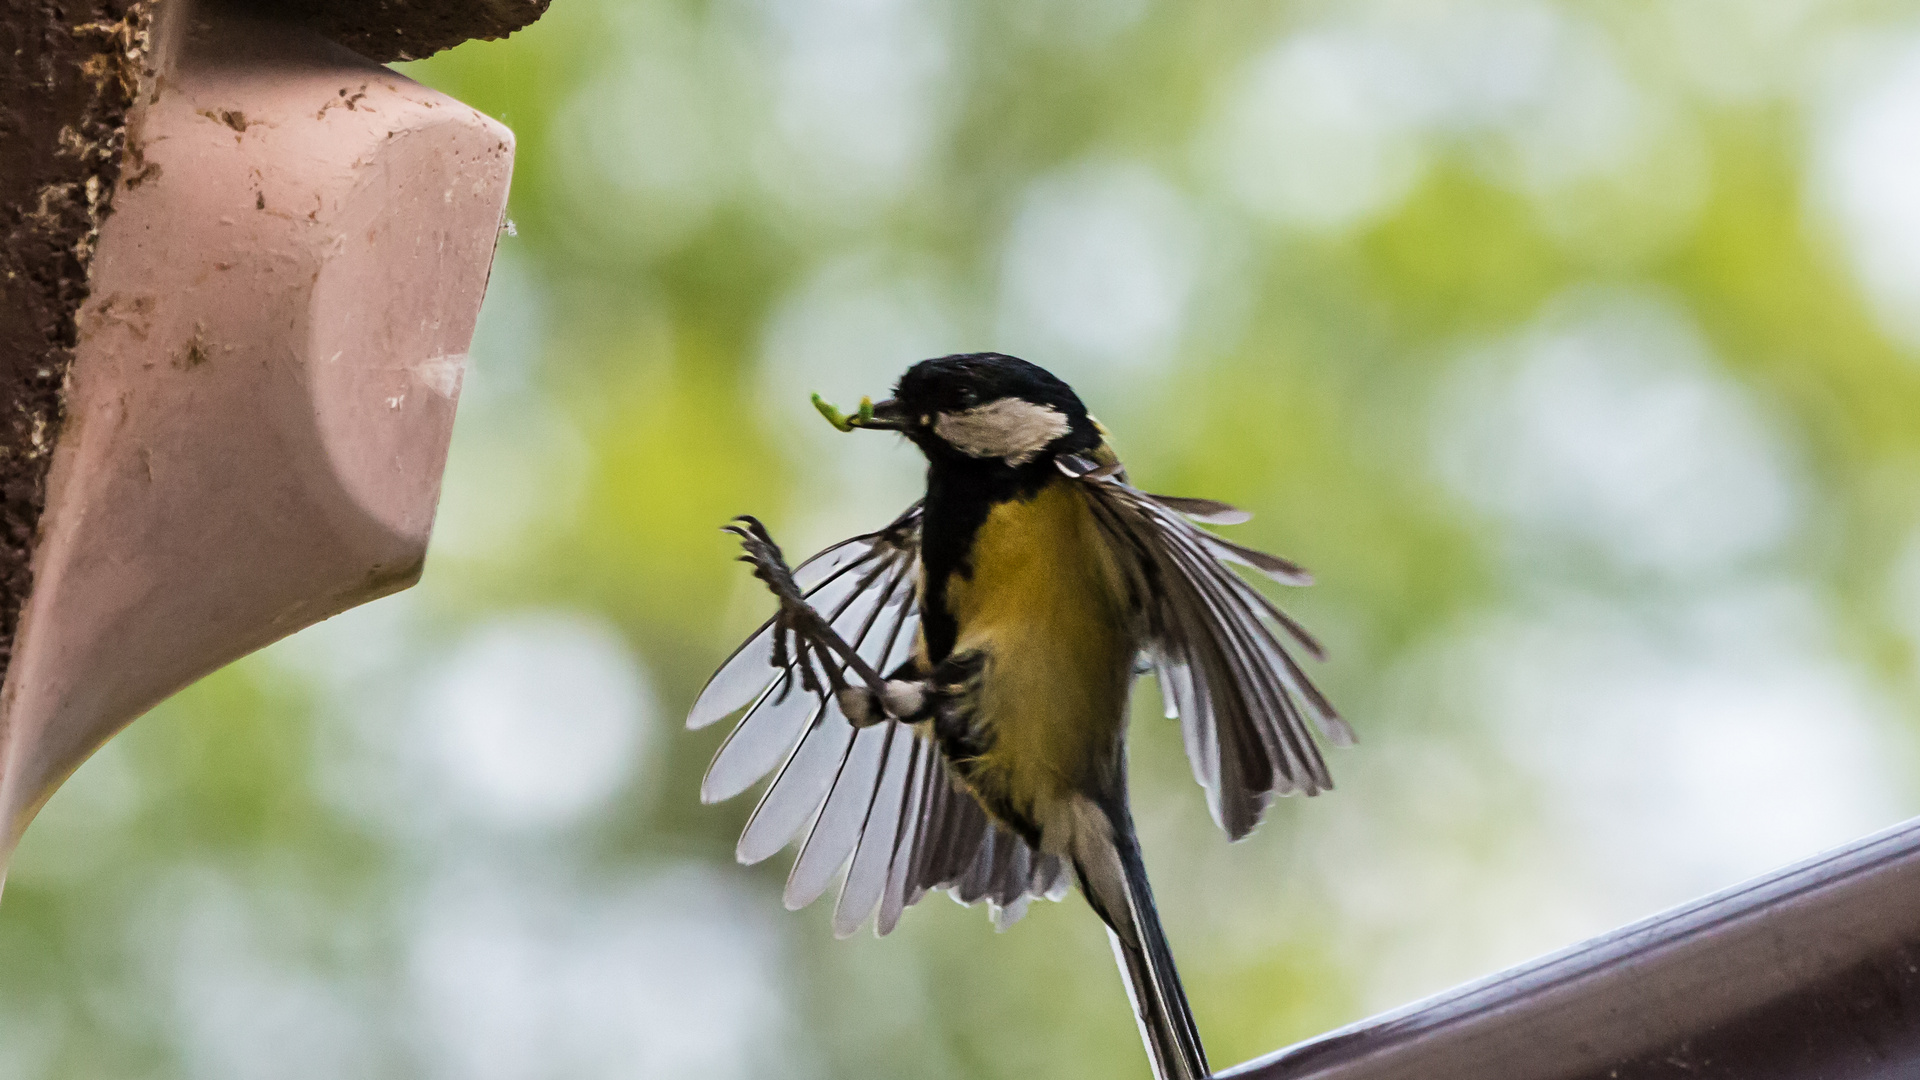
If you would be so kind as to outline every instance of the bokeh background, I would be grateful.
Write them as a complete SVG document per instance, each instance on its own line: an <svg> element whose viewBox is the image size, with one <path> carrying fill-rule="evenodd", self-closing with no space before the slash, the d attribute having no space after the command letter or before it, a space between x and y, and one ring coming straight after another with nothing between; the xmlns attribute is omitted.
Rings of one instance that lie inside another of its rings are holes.
<svg viewBox="0 0 1920 1080"><path fill-rule="evenodd" d="M474 349L432 551L421 586L302 633L183 692L105 748L56 796L21 847L0 912L0 1076L22 1079L1145 1076L1145 1066L1102 933L1076 897L995 935L982 912L930 897L887 939L832 940L825 905L790 915L778 903L786 858L742 869L730 853L752 799L703 808L695 784L722 733L680 728L704 676L770 607L715 527L751 510L796 551L883 523L916 494L920 470L907 446L832 433L805 398L879 395L911 360L988 347L1031 357L1078 386L1148 489L1229 498L1258 514L1234 535L1305 561L1322 583L1282 598L1332 646L1321 676L1364 740L1335 756L1336 793L1278 804L1255 837L1230 847L1209 822L1171 725L1143 708L1133 735L1137 811L1164 912L1215 1065L1230 1064L1595 933L1920 813L1920 4L1802 0L1611 3L1175 3L1164 0L562 0L531 30L403 68L509 123L520 139L512 207Z"/></svg>

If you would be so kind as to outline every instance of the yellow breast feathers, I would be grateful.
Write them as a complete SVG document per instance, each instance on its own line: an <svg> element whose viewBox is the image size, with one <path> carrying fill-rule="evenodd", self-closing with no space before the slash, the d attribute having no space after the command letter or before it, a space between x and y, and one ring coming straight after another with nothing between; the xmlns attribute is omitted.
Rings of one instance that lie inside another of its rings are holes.
<svg viewBox="0 0 1920 1080"><path fill-rule="evenodd" d="M1092 778L1058 775L1061 763L1115 761L1105 745L1122 737L1133 658L1138 646L1115 559L1080 492L1064 477L1049 484L1031 499L996 504L977 533L971 551L971 577L956 577L947 584L947 605L958 625L957 654L978 653L986 660L974 706L977 723L990 735L990 749L979 759L976 784L1001 788L997 793L1037 823L1051 818L1060 795L1087 788Z"/></svg>

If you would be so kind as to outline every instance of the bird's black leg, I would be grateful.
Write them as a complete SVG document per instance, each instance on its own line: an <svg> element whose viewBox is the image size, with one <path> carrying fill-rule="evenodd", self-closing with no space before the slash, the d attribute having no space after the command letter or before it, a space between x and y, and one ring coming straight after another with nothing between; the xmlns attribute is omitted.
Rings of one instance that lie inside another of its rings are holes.
<svg viewBox="0 0 1920 1080"><path fill-rule="evenodd" d="M781 611L774 618L773 662L776 667L798 666L802 688L825 699L830 693L838 699L851 720L859 726L886 718L876 710L856 706L848 711L848 704L889 701L888 683L856 652L804 598L778 546L758 519L742 515L724 529L738 537L745 552L740 560L751 565L755 576L767 584L779 602ZM848 686L848 671L863 687Z"/></svg>

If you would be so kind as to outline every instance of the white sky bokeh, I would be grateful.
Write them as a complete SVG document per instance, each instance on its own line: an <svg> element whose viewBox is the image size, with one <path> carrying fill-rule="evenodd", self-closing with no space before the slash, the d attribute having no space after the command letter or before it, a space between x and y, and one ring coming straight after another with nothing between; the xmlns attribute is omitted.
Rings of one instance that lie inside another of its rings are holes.
<svg viewBox="0 0 1920 1080"><path fill-rule="evenodd" d="M592 79L575 91L556 115L550 157L564 193L583 219L625 247L673 245L683 240L738 188L741 153L729 122L742 107L741 77L750 70L737 55L730 55L706 26L669 6L633 5L608 12L610 53Z"/></svg>
<svg viewBox="0 0 1920 1080"><path fill-rule="evenodd" d="M769 1064L796 1065L786 1051L780 951L770 923L775 914L699 867L662 867L637 879L598 887L566 882L540 882L496 874L454 875L424 893L407 951L412 1016L426 1075L456 1080L568 1080L606 1077L698 1076L722 1080L762 1075Z"/></svg>
<svg viewBox="0 0 1920 1080"><path fill-rule="evenodd" d="M1692 0L1663 6L1658 41L1669 50L1667 61L1679 76L1713 102L1747 106L1792 89L1805 75L1806 44L1821 37L1821 17L1840 7L1831 0L1769 0L1763 4L1741 0Z"/></svg>
<svg viewBox="0 0 1920 1080"><path fill-rule="evenodd" d="M1885 612L1891 623L1907 637L1915 662L1920 664L1920 529L1915 529L1907 538L1892 565L1884 598Z"/></svg>
<svg viewBox="0 0 1920 1080"><path fill-rule="evenodd" d="M567 529L576 521L591 457L582 434L542 392L541 381L550 326L549 302L538 279L523 265L511 238L504 238L495 259L460 394L459 408L433 527L431 558L502 564L523 553L531 543Z"/></svg>
<svg viewBox="0 0 1920 1080"><path fill-rule="evenodd" d="M433 849L457 840L477 844L495 836L566 836L589 825L647 769L659 720L647 672L618 632L599 617L560 609L537 609L494 615L469 625L452 643L438 643L423 622L422 596L416 592L355 609L290 638L265 654L270 664L322 687L314 766L321 794L346 815L402 842Z"/></svg>
<svg viewBox="0 0 1920 1080"><path fill-rule="evenodd" d="M1815 210L1837 231L1842 249L1878 319L1889 333L1909 349L1920 354L1920 200L1914 193L1920 190L1920 34L1910 34L1895 43L1842 42L1834 48L1823 94L1814 101L1809 184Z"/></svg>
<svg viewBox="0 0 1920 1080"><path fill-rule="evenodd" d="M1201 167L1228 197L1259 218L1302 232L1337 235L1363 227L1394 211L1418 185L1440 152L1461 152L1472 167L1527 196L1550 226L1585 253L1612 247L1627 258L1643 257L1685 228L1706 193L1704 163L1693 133L1629 71L1610 35L1581 17L1547 4L1473 3L1438 8L1369 3L1341 7L1312 25L1291 31L1227 78L1199 142Z"/></svg>
<svg viewBox="0 0 1920 1080"><path fill-rule="evenodd" d="M1600 593L1550 591L1449 627L1386 674L1384 707L1403 721L1340 760L1342 805L1321 816L1305 839L1316 879L1352 918L1339 930L1355 968L1364 972L1369 1009L1386 1009L1551 951L1877 831L1920 810L1909 784L1915 748L1874 676L1848 657L1818 596L1788 580L1749 583L1680 601L1636 607ZM1463 851L1458 836L1478 838Z"/></svg>
<svg viewBox="0 0 1920 1080"><path fill-rule="evenodd" d="M999 351L1048 358L1050 368L1075 385L1115 381L1148 369L1168 366L1178 353L1200 276L1203 241L1201 222L1182 194L1148 167L1137 162L1086 162L1037 180L1025 191L1002 248L998 324Z"/></svg>
<svg viewBox="0 0 1920 1080"><path fill-rule="evenodd" d="M1455 494L1510 528L1523 559L1569 546L1598 556L1627 573L1650 573L1672 580L1727 574L1780 549L1794 534L1804 502L1793 451L1780 440L1752 393L1720 371L1701 335L1673 301L1655 292L1583 288L1560 298L1512 338L1470 351L1442 389L1436 423L1435 462Z"/></svg>
<svg viewBox="0 0 1920 1080"><path fill-rule="evenodd" d="M625 642L598 620L567 613L533 612L499 618L474 627L421 683L414 709L430 763L444 779L445 789L468 813L506 828L543 827L569 823L601 806L623 787L644 755L655 724L650 689Z"/></svg>
<svg viewBox="0 0 1920 1080"><path fill-rule="evenodd" d="M1263 218L1309 230L1341 230L1358 225L1396 206L1411 190L1426 160L1411 118L1401 104L1406 92L1393 84L1407 79L1407 54L1398 44L1361 31L1310 31L1288 37L1250 64L1224 99L1210 137L1210 156L1221 183L1232 197Z"/></svg>
<svg viewBox="0 0 1920 1080"><path fill-rule="evenodd" d="M159 984L145 993L172 1006L173 1033L194 1076L211 1080L309 1080L370 1075L383 1056L385 1035L365 983L329 969L327 954L352 951L334 938L343 926L312 894L310 883L275 879L271 869L242 880L207 867L185 869L156 884L138 927L153 936L142 944L157 969L152 973Z"/></svg>
<svg viewBox="0 0 1920 1080"><path fill-rule="evenodd" d="M1870 673L1844 658L1819 597L1789 582L1758 581L1671 608L1632 613L1590 595L1561 598L1531 617L1497 619L1468 638L1462 673L1480 680L1497 737L1509 755L1538 778L1554 821L1548 827L1590 865L1589 879L1628 904L1650 909L1684 901L1875 831L1914 809L1900 786L1910 754Z"/></svg>
<svg viewBox="0 0 1920 1080"><path fill-rule="evenodd" d="M943 0L761 0L754 9L766 75L766 105L771 119L754 151L757 172L767 190L791 205L829 218L864 217L899 196L931 165L951 117L949 70L955 59L948 25L952 16Z"/></svg>
<svg viewBox="0 0 1920 1080"><path fill-rule="evenodd" d="M557 862L531 877L520 864L484 857L440 864L400 903L346 918L322 892L263 866L238 877L206 867L182 870L159 882L132 928L148 961L141 996L173 1013L169 1029L194 1076L211 1080L284 1080L401 1075L468 1080L617 1080L652 1076L750 1077L777 1063L785 1076L808 1076L807 1059L791 1047L783 952L771 912L703 866L663 862L604 881ZM0 1061L48 1059L62 1032L55 1023L41 1037L10 1041Z"/></svg>
<svg viewBox="0 0 1920 1080"><path fill-rule="evenodd" d="M50 1074L68 1035L67 1027L56 1008L44 1007L35 1011L22 1010L0 1016L0 1075L35 1080Z"/></svg>
<svg viewBox="0 0 1920 1080"><path fill-rule="evenodd" d="M1754 392L1727 373L1676 297L1642 288L1582 287L1557 297L1509 337L1464 348L1434 393L1434 467L1452 494L1481 512L1507 562L1486 610L1439 629L1387 676L1382 708L1402 722L1351 766L1345 794L1420 788L1421 797L1343 809L1311 837L1324 883L1345 909L1371 912L1349 949L1371 971L1369 1001L1381 1009L1442 989L1487 966L1516 963L1876 831L1920 809L1907 783L1915 750L1878 675L1860 664L1824 594L1790 571L1808 507L1800 457ZM1467 858L1440 840L1461 833L1484 838Z"/></svg>

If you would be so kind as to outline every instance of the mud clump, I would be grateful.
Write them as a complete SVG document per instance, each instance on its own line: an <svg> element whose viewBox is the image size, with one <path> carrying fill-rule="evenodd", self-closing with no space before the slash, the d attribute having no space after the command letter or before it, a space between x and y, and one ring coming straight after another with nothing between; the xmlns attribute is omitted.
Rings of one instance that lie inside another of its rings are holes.
<svg viewBox="0 0 1920 1080"><path fill-rule="evenodd" d="M52 447L63 421L62 388L77 340L76 317L87 296L89 265L122 168L128 112L139 93L146 55L152 0L0 0L0 672L10 660L20 609L31 587L30 556L42 511Z"/></svg>

